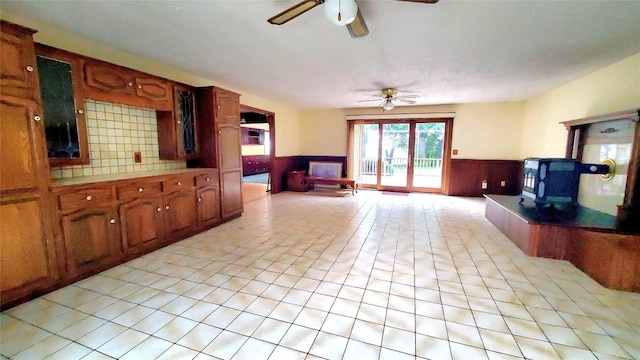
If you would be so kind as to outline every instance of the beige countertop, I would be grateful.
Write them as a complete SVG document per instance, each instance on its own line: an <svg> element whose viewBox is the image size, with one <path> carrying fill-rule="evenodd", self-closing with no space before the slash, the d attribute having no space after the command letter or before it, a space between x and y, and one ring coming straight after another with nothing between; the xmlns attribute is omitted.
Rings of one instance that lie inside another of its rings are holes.
<svg viewBox="0 0 640 360"><path fill-rule="evenodd" d="M101 175L77 177L61 179L56 179L52 181L52 187L58 187L76 185L80 185L103 182L123 180L158 176L171 175L193 172L201 172L209 170L218 170L213 168L187 168L183 169L157 170L150 171L126 173Z"/></svg>

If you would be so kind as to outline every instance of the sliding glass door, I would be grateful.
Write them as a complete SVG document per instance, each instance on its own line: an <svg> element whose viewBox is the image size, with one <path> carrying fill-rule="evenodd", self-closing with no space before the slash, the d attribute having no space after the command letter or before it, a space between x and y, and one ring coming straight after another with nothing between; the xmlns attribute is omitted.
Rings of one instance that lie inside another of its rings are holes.
<svg viewBox="0 0 640 360"><path fill-rule="evenodd" d="M362 187L393 191L444 192L443 186L446 182L445 178L449 158L452 119L411 119L394 121L382 120L350 121L350 157L349 162L350 174L358 183Z"/></svg>

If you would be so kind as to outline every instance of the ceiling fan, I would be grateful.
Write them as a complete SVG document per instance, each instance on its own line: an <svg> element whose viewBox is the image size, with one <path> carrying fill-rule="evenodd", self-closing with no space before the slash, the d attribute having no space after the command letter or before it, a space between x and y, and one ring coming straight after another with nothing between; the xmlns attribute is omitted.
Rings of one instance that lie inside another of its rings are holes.
<svg viewBox="0 0 640 360"><path fill-rule="evenodd" d="M275 25L281 25L299 16L317 6L325 4L325 14L331 21L340 26L346 25L351 37L354 38L365 36L369 33L367 26L355 0L304 0L299 3L268 19L268 22ZM432 4L440 0L396 0L402 1Z"/></svg>
<svg viewBox="0 0 640 360"><path fill-rule="evenodd" d="M398 92L396 88L385 88L381 90L381 95L377 95L375 99L359 100L358 102L382 101L379 106L383 108L383 111L388 111L392 110L395 106L395 102L402 102L408 104L415 104L415 100L410 100L420 97L414 94L402 95L398 96L397 93Z"/></svg>

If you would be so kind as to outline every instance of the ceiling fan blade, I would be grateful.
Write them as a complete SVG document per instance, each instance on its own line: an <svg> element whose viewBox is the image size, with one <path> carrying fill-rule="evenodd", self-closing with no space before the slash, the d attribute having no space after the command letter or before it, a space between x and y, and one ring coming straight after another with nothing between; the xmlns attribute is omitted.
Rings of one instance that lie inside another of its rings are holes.
<svg viewBox="0 0 640 360"><path fill-rule="evenodd" d="M324 3L324 0L305 0L301 2L268 19L268 22L275 25L281 25L299 16L315 7Z"/></svg>
<svg viewBox="0 0 640 360"><path fill-rule="evenodd" d="M412 100L398 98L394 99L399 102L401 102L409 104L415 104L416 102Z"/></svg>
<svg viewBox="0 0 640 360"><path fill-rule="evenodd" d="M359 102L364 102L379 101L383 99L384 98L379 98L375 99L361 100L356 101Z"/></svg>
<svg viewBox="0 0 640 360"><path fill-rule="evenodd" d="M429 4L433 4L438 2L440 0L396 0L398 1L413 2Z"/></svg>
<svg viewBox="0 0 640 360"><path fill-rule="evenodd" d="M409 94L407 95L401 95L394 97L397 99L408 99L417 98L420 96L418 95L413 94Z"/></svg>
<svg viewBox="0 0 640 360"><path fill-rule="evenodd" d="M357 14L353 22L347 25L347 28L352 38L362 37L368 35L369 31L367 27L361 12L359 8L358 9Z"/></svg>

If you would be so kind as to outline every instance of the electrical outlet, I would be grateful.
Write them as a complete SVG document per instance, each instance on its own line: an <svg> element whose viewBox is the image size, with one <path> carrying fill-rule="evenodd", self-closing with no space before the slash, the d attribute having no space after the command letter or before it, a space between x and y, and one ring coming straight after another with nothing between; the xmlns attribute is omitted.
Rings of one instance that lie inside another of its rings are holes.
<svg viewBox="0 0 640 360"><path fill-rule="evenodd" d="M483 180L481 186L481 188L486 190L488 185L487 182L487 180Z"/></svg>
<svg viewBox="0 0 640 360"><path fill-rule="evenodd" d="M134 152L134 162L137 163L141 163L142 161L141 152Z"/></svg>
<svg viewBox="0 0 640 360"><path fill-rule="evenodd" d="M500 185L501 187L505 187L506 185L506 181L502 180L501 182L500 180Z"/></svg>

